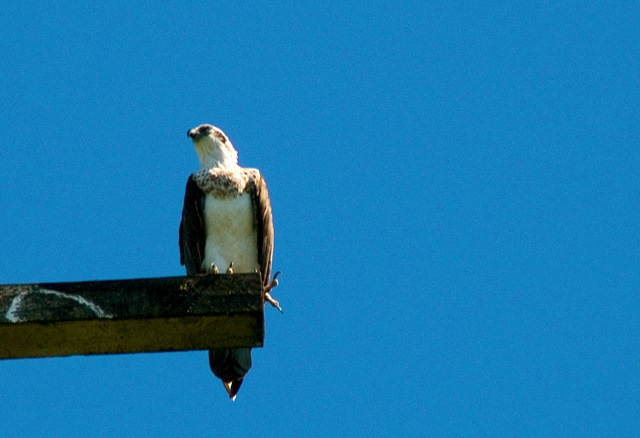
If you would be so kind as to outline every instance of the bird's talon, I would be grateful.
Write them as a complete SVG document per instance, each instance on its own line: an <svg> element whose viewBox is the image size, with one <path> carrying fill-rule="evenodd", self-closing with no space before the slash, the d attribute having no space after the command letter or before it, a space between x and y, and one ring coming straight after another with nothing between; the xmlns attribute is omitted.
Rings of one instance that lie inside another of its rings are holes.
<svg viewBox="0 0 640 438"><path fill-rule="evenodd" d="M277 279L275 279L265 288L266 292L269 292L279 284Z"/></svg>
<svg viewBox="0 0 640 438"><path fill-rule="evenodd" d="M210 267L209 268L209 274L220 274L219 268L214 264L216 263L211 263Z"/></svg>
<svg viewBox="0 0 640 438"><path fill-rule="evenodd" d="M269 285L265 287L265 291L268 293L269 292L279 284L277 277L282 273L279 271L277 271L274 275L272 280Z"/></svg>
<svg viewBox="0 0 640 438"><path fill-rule="evenodd" d="M264 295L265 301L270 303L274 307L278 309L282 313L284 313L280 306L278 301L273 299L270 294L270 291L274 288L279 284L277 277L282 273L279 271L274 274L272 281L264 289Z"/></svg>
<svg viewBox="0 0 640 438"><path fill-rule="evenodd" d="M233 262L231 262L226 272L226 274L233 274Z"/></svg>
<svg viewBox="0 0 640 438"><path fill-rule="evenodd" d="M282 313L284 313L281 307L280 306L278 301L274 300L268 292L265 292L264 297L265 297L265 301L269 302L272 306L276 308Z"/></svg>

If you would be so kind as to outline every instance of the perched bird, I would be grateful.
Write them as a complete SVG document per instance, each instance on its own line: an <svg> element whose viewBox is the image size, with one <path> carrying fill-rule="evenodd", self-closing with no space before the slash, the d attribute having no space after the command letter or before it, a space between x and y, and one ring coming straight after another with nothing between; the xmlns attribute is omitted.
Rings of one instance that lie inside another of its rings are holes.
<svg viewBox="0 0 640 438"><path fill-rule="evenodd" d="M220 129L208 124L204 124L188 131L187 136L192 139L202 168L188 177L179 234L180 262L186 267L187 275L206 274L261 273L264 299L281 310L278 302L272 299L269 292L278 283L276 278L271 279L274 233L270 201L265 181L257 169L243 168L238 165L238 154L228 138ZM230 398L234 399L252 364L250 347L233 349L215 349L209 351L209 361L212 372L221 379Z"/></svg>

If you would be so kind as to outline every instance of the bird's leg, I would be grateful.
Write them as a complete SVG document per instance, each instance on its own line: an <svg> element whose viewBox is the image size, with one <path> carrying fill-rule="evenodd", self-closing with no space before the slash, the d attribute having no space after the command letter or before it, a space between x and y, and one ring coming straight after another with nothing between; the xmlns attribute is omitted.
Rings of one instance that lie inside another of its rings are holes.
<svg viewBox="0 0 640 438"><path fill-rule="evenodd" d="M264 289L264 297L265 301L269 302L272 306L276 308L282 313L284 312L280 306L278 301L273 299L270 294L270 291L278 285L277 277L281 274L280 270L274 274L272 281Z"/></svg>
<svg viewBox="0 0 640 438"><path fill-rule="evenodd" d="M233 262L231 262L227 270L226 269L226 274L233 274Z"/></svg>
<svg viewBox="0 0 640 438"><path fill-rule="evenodd" d="M209 274L220 274L219 268L214 264L216 263L211 263L211 264L209 268Z"/></svg>

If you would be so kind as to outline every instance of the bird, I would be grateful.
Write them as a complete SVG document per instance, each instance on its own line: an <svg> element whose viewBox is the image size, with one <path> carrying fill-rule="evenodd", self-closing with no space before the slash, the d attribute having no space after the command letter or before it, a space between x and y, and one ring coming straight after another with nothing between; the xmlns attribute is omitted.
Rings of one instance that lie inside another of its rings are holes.
<svg viewBox="0 0 640 438"><path fill-rule="evenodd" d="M209 124L203 124L187 131L187 136L192 140L201 165L200 169L189 176L186 185L184 202L179 231L180 263L185 266L188 276L208 274L260 273L264 300L282 311L278 302L271 297L270 291L278 284L277 273L271 278L274 238L273 220L270 199L265 181L258 169L239 167L238 162L238 153L227 136L221 129ZM214 375L221 379L230 398L234 400L252 364L251 348L209 349L209 364Z"/></svg>

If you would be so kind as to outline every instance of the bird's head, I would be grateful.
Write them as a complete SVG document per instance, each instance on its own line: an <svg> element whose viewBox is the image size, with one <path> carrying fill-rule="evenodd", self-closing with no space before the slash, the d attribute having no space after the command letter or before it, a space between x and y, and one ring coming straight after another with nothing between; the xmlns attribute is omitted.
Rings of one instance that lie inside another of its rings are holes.
<svg viewBox="0 0 640 438"><path fill-rule="evenodd" d="M187 136L193 140L196 151L199 157L202 168L210 168L220 166L232 166L237 165L238 156L237 152L224 132L218 128L209 124L204 124L188 131Z"/></svg>

